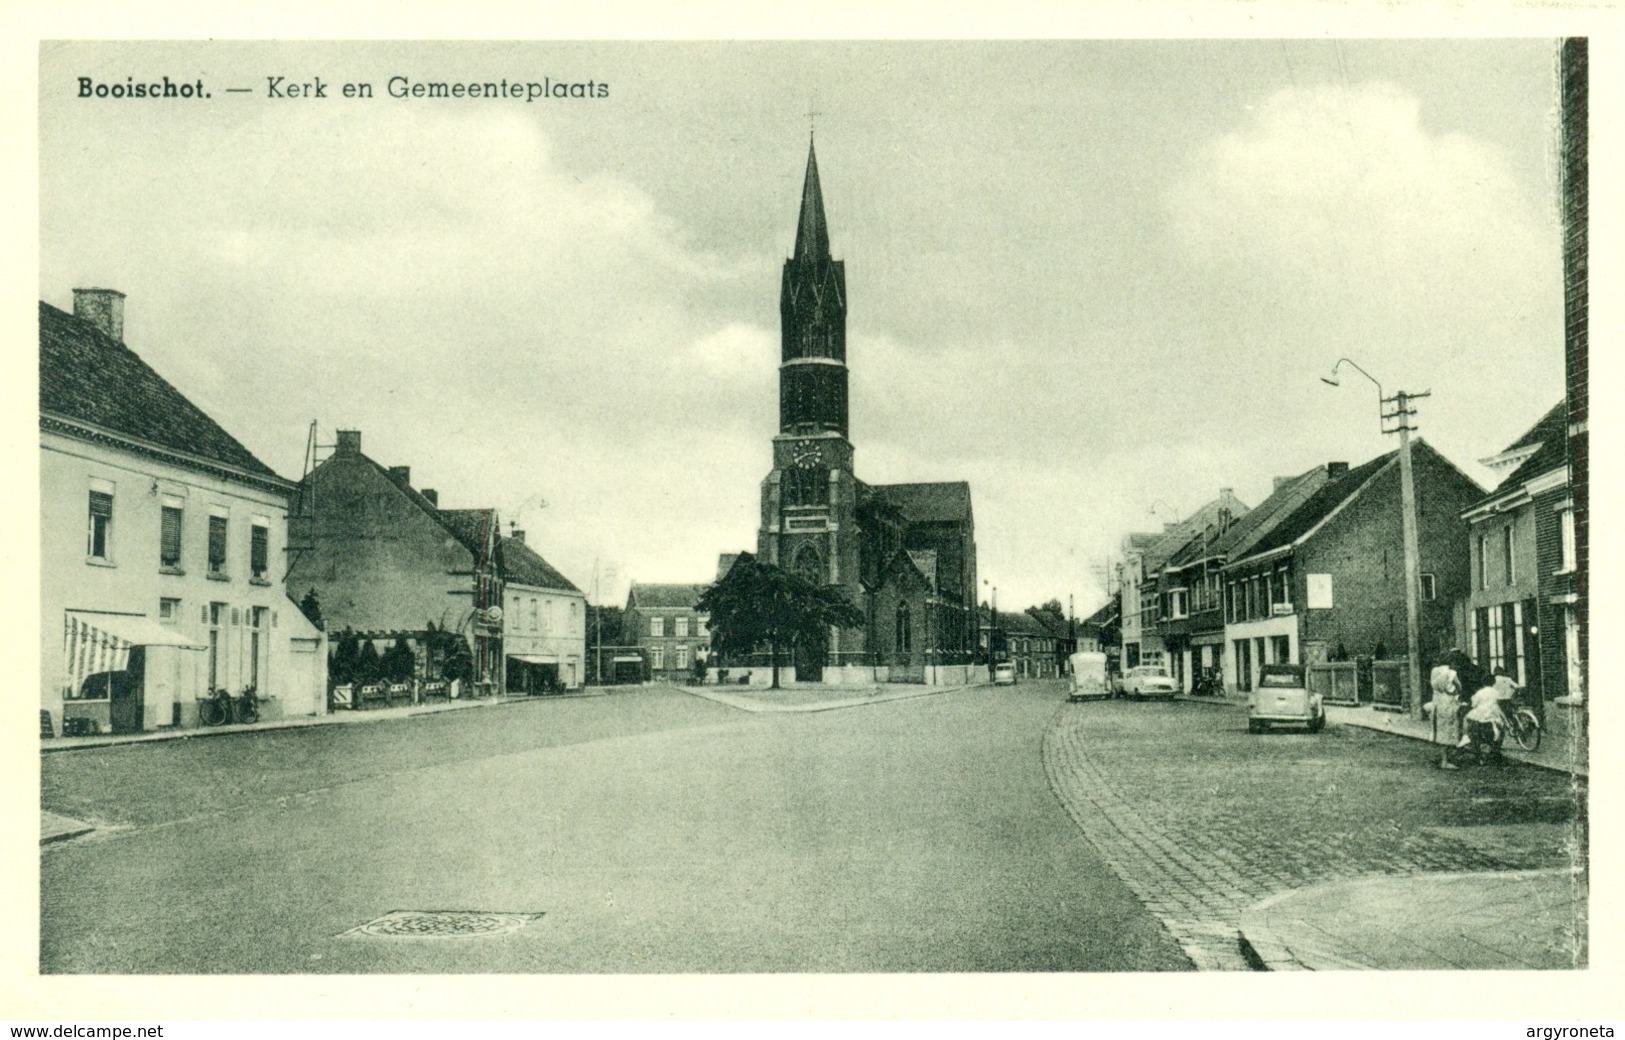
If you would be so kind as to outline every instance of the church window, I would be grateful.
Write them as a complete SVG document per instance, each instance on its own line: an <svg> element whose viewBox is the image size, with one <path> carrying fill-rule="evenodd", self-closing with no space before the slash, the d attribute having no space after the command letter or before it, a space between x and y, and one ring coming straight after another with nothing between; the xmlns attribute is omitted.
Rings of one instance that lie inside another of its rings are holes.
<svg viewBox="0 0 1625 1040"><path fill-rule="evenodd" d="M785 472L785 504L791 506L825 505L828 499L828 471L819 466L798 465Z"/></svg>
<svg viewBox="0 0 1625 1040"><path fill-rule="evenodd" d="M895 644L897 651L905 653L912 651L912 636L911 613L907 603L901 603L898 608L896 618Z"/></svg>
<svg viewBox="0 0 1625 1040"><path fill-rule="evenodd" d="M792 572L801 578L815 585L825 585L823 562L817 550L812 545L803 545L795 554Z"/></svg>

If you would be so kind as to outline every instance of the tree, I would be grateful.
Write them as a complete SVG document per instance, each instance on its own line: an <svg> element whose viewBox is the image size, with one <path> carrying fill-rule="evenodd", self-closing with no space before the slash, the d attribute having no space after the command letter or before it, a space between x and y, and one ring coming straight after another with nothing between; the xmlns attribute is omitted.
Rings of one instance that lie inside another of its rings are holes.
<svg viewBox="0 0 1625 1040"><path fill-rule="evenodd" d="M300 601L298 606L304 616L318 629L325 629L318 593L312 586Z"/></svg>
<svg viewBox="0 0 1625 1040"><path fill-rule="evenodd" d="M829 627L854 628L864 625L865 616L837 587L817 585L776 566L759 561L750 553L742 553L724 578L706 590L695 609L710 616L712 648L724 658L750 653L762 645L767 647L772 659L772 688L779 688L780 648L798 646L814 648L824 645Z"/></svg>
<svg viewBox="0 0 1625 1040"><path fill-rule="evenodd" d="M1064 618L1065 612L1062 604L1057 598L1052 598L1035 609Z"/></svg>
<svg viewBox="0 0 1625 1040"><path fill-rule="evenodd" d="M357 663L360 651L359 642L353 630L347 628L340 635L331 653L329 668L330 682L334 685L348 685L355 680Z"/></svg>
<svg viewBox="0 0 1625 1040"><path fill-rule="evenodd" d="M380 674L380 658L372 640L369 638L361 640L359 653L356 659L353 677L356 682L363 684L369 684L378 681Z"/></svg>

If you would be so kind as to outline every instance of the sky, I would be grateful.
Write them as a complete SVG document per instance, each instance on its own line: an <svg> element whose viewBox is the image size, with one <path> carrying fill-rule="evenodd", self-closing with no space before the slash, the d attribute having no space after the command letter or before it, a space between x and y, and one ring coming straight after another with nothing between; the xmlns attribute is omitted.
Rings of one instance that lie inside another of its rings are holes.
<svg viewBox="0 0 1625 1040"><path fill-rule="evenodd" d="M362 430L364 452L385 466L404 465L449 508L493 506L596 602L623 602L628 581L710 581L718 553L753 549L777 416L778 277L792 246L812 120L833 254L846 262L852 439L859 478L872 483L969 480L981 574L1004 610L1056 598L1084 614L1105 599L1100 576L1128 531L1158 530L1228 489L1255 506L1274 478L1332 460L1357 464L1393 446L1378 429L1377 389L1345 365L1338 389L1320 381L1345 356L1391 391L1431 391L1418 415L1421 436L1486 485L1492 477L1475 461L1503 449L1563 397L1563 311L1555 168L1554 40L1286 40L877 43L44 43L39 51L40 299L69 310L74 286L98 285L126 292L125 342L278 473L301 477L308 431ZM607 85L607 98L392 99L393 76L416 82L506 80ZM162 78L206 83L207 101L80 99L79 77L109 84ZM326 99L267 97L271 77L325 84ZM372 99L344 99L343 83L371 83Z"/></svg>

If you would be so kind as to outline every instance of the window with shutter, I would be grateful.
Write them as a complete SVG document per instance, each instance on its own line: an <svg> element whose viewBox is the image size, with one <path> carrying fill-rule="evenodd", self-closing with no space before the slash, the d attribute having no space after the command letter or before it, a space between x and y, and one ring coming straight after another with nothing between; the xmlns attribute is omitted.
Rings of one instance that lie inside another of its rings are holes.
<svg viewBox="0 0 1625 1040"><path fill-rule="evenodd" d="M255 524L251 529L251 576L256 579L265 579L268 569L268 528L264 526Z"/></svg>
<svg viewBox="0 0 1625 1040"><path fill-rule="evenodd" d="M208 555L208 569L211 574L221 574L225 571L227 552L228 518L211 515L209 524Z"/></svg>
<svg viewBox="0 0 1625 1040"><path fill-rule="evenodd" d="M161 535L160 562L163 567L178 568L181 562L182 544L183 512L181 508L166 505L162 508L161 521Z"/></svg>

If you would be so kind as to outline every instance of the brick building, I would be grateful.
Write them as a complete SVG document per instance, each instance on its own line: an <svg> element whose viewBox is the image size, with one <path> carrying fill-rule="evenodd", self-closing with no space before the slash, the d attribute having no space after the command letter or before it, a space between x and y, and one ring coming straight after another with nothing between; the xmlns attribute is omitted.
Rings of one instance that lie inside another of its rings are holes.
<svg viewBox="0 0 1625 1040"><path fill-rule="evenodd" d="M412 488L409 466L383 467L362 453L361 431L339 430L335 451L302 479L290 519L290 563L285 583L290 596L298 598L315 588L330 634L348 629L375 639L408 638L422 665L427 626L457 634L468 643L473 660L473 680L481 692L494 694L502 689L503 658L502 629L503 584L499 524L495 509L441 509L436 490Z"/></svg>
<svg viewBox="0 0 1625 1040"><path fill-rule="evenodd" d="M1405 580L1399 454L1395 450L1333 477L1223 570L1225 629L1234 689L1251 690L1263 663L1316 663L1350 654L1402 659L1407 653ZM1483 489L1420 438L1412 443L1420 567L1420 651L1424 664L1454 641L1453 605L1468 592L1467 527L1460 514L1483 497Z"/></svg>
<svg viewBox="0 0 1625 1040"><path fill-rule="evenodd" d="M810 146L794 250L784 266L781 287L780 429L772 444L773 468L762 483L757 557L818 584L836 586L867 615L863 628L831 631L824 645L793 647L793 676L798 681L865 681L894 677L920 681L964 681L976 639L976 552L970 490L965 482L869 485L855 477L853 445L848 438L847 300L843 261L832 259L815 153Z"/></svg>
<svg viewBox="0 0 1625 1040"><path fill-rule="evenodd" d="M632 583L623 616L623 639L643 649L651 679L680 682L690 677L696 659L707 660L710 652L709 617L697 610L696 605L708 586L701 584L646 584Z"/></svg>
<svg viewBox="0 0 1625 1040"><path fill-rule="evenodd" d="M1233 654L1226 654L1223 569L1228 562L1245 556L1279 522L1302 505L1332 477L1347 472L1347 463L1331 463L1292 477L1276 477L1272 493L1255 508L1238 516L1223 510L1173 555L1162 568L1160 599L1156 630L1168 652L1170 673L1187 693L1200 676L1218 671L1227 688L1236 688L1236 666Z"/></svg>
<svg viewBox="0 0 1625 1040"><path fill-rule="evenodd" d="M1579 636L1575 588L1577 569L1574 505L1565 455L1567 409L1562 401L1500 455L1482 461L1505 477L1494 491L1463 513L1469 527L1472 587L1466 601L1458 642L1484 669L1505 668L1517 682L1540 693L1541 703L1563 697L1582 687L1579 677Z"/></svg>
<svg viewBox="0 0 1625 1040"><path fill-rule="evenodd" d="M1589 453L1588 418L1588 43L1586 38L1568 38L1561 45L1559 65L1561 102L1560 172L1565 296L1565 373L1567 420L1567 456L1573 489L1576 560L1573 609L1577 642L1576 685L1569 693L1585 704L1589 670Z"/></svg>

